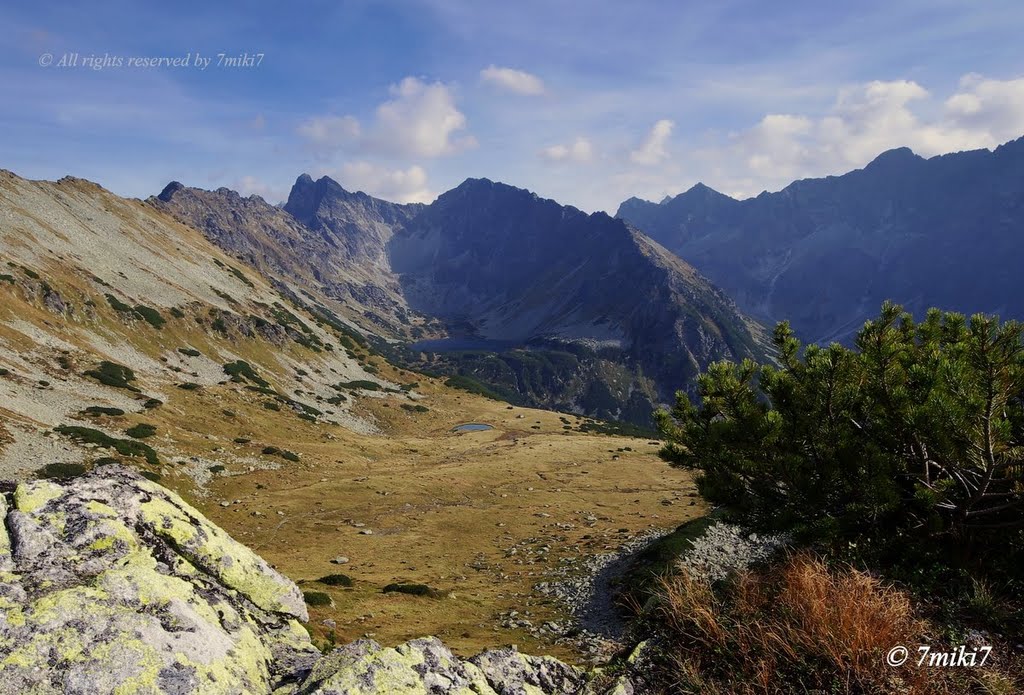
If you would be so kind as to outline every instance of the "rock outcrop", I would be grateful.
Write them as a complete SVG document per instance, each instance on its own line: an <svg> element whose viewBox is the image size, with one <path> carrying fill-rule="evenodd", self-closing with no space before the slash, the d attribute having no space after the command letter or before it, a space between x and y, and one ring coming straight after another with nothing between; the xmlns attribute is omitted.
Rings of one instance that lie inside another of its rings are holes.
<svg viewBox="0 0 1024 695"><path fill-rule="evenodd" d="M6 486L0 503L0 645L0 691L9 692L92 694L111 693L176 693L368 694L373 693L510 695L517 694L632 695L636 690L628 672L615 678L571 666L549 657L526 656L511 648L490 650L465 661L455 656L437 638L423 638L390 649L363 639L322 656L312 644L301 622L309 619L298 587L212 523L179 496L123 467L110 465L68 482L37 480Z"/></svg>

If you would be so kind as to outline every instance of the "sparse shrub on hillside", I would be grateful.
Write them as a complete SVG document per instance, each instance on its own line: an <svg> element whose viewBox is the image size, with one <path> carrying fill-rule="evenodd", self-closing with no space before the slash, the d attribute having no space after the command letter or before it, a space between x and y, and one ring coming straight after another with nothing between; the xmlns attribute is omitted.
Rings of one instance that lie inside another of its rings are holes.
<svg viewBox="0 0 1024 695"><path fill-rule="evenodd" d="M269 382L262 378L248 362L241 360L240 360L223 365L223 371L228 375L232 377L232 381L240 382L244 379L249 381L258 386L265 388L270 388Z"/></svg>
<svg viewBox="0 0 1024 695"><path fill-rule="evenodd" d="M242 271L237 268L233 266L227 265L226 269L242 282L249 287L254 287L254 284L244 275Z"/></svg>
<svg viewBox="0 0 1024 695"><path fill-rule="evenodd" d="M280 449L276 447L272 446L267 446L263 448L261 453L265 455L276 455L280 453Z"/></svg>
<svg viewBox="0 0 1024 695"><path fill-rule="evenodd" d="M233 440L235 444L247 444L251 442L251 438L242 437L238 437Z"/></svg>
<svg viewBox="0 0 1024 695"><path fill-rule="evenodd" d="M84 375L95 379L105 385L116 388L120 388L136 392L141 390L129 383L135 380L135 374L129 367L112 362L106 361L102 361L97 369L85 371Z"/></svg>
<svg viewBox="0 0 1024 695"><path fill-rule="evenodd" d="M129 436L136 439L143 439L152 436L156 433L157 429L155 425L144 423L140 423L126 430L125 433Z"/></svg>
<svg viewBox="0 0 1024 695"><path fill-rule="evenodd" d="M316 580L316 582L325 585L330 586L353 587L353 580L347 575L338 573L324 576Z"/></svg>
<svg viewBox="0 0 1024 695"><path fill-rule="evenodd" d="M111 308L118 312L131 314L134 313L132 306L126 304L113 295L108 293L104 295Z"/></svg>
<svg viewBox="0 0 1024 695"><path fill-rule="evenodd" d="M308 606L315 607L326 606L334 604L331 598L326 592L312 591L307 592L303 592L303 597L305 602Z"/></svg>
<svg viewBox="0 0 1024 695"><path fill-rule="evenodd" d="M284 450L280 452L280 456L286 460L293 462L298 462L300 459L298 455L290 451Z"/></svg>
<svg viewBox="0 0 1024 695"><path fill-rule="evenodd" d="M355 381L344 382L340 382L332 387L337 390L344 389L362 389L372 391L377 391L382 389L382 387L379 383L367 380L353 380Z"/></svg>
<svg viewBox="0 0 1024 695"><path fill-rule="evenodd" d="M159 465L159 458L155 450L142 442L125 439L116 439L99 430L83 427L62 425L54 428L54 432L61 434L83 444L93 444L101 448L112 449L124 456L145 458L152 465Z"/></svg>
<svg viewBox="0 0 1024 695"><path fill-rule="evenodd" d="M99 406L89 406L82 411L82 414L92 416L104 416L117 417L125 415L125 411L119 408Z"/></svg>
<svg viewBox="0 0 1024 695"><path fill-rule="evenodd" d="M177 385L178 388L183 390L190 391L200 390L202 388L200 384L192 382L185 382Z"/></svg>
<svg viewBox="0 0 1024 695"><path fill-rule="evenodd" d="M87 472L86 466L76 463L71 463L55 462L42 467L36 473L39 478L52 479L61 479L72 478L80 476Z"/></svg>
<svg viewBox="0 0 1024 695"><path fill-rule="evenodd" d="M22 271L23 271L25 275L34 280L40 280L40 275L36 272L31 269L24 266L19 266Z"/></svg>
<svg viewBox="0 0 1024 695"><path fill-rule="evenodd" d="M209 471L214 474L218 474L222 473L226 471L226 467L222 465L218 464L210 467Z"/></svg>
<svg viewBox="0 0 1024 695"><path fill-rule="evenodd" d="M281 410L280 406L277 402L273 401L264 401L262 405L266 409L274 411L279 411Z"/></svg>
<svg viewBox="0 0 1024 695"><path fill-rule="evenodd" d="M142 470L144 471L140 471L140 475L145 478L151 481L160 483L162 476L154 471Z"/></svg>
<svg viewBox="0 0 1024 695"><path fill-rule="evenodd" d="M168 312L174 317L180 319L185 318L185 314L180 308L176 307L171 307Z"/></svg>
<svg viewBox="0 0 1024 695"><path fill-rule="evenodd" d="M7 274L0 274L0 282L4 282L12 284L15 282L14 276Z"/></svg>
<svg viewBox="0 0 1024 695"><path fill-rule="evenodd" d="M148 398L143 404L144 409L152 409L158 407L164 403L158 399L154 398Z"/></svg>
<svg viewBox="0 0 1024 695"><path fill-rule="evenodd" d="M10 370L5 368L0 368L0 377L5 377L11 374Z"/></svg>
<svg viewBox="0 0 1024 695"><path fill-rule="evenodd" d="M191 348L178 348L178 352L184 355L191 357L201 357L201 352L195 349Z"/></svg>
<svg viewBox="0 0 1024 695"><path fill-rule="evenodd" d="M228 331L227 325L222 318L218 316L211 323L211 327L216 331L221 334L226 335Z"/></svg>
<svg viewBox="0 0 1024 695"><path fill-rule="evenodd" d="M120 459L113 457L100 457L93 460L92 463L93 467L99 466L117 464L121 463Z"/></svg>
<svg viewBox="0 0 1024 695"><path fill-rule="evenodd" d="M138 304L133 309L135 313L152 326L157 329L161 329L167 322L160 313L155 309L144 305Z"/></svg>
<svg viewBox="0 0 1024 695"><path fill-rule="evenodd" d="M413 412L428 412L429 408L425 406L419 404L415 405L406 403L401 404L402 409Z"/></svg>
<svg viewBox="0 0 1024 695"><path fill-rule="evenodd" d="M411 583L394 583L386 585L383 589L383 593L399 593L416 596L422 596L434 598L440 598L442 594L437 590L425 584Z"/></svg>

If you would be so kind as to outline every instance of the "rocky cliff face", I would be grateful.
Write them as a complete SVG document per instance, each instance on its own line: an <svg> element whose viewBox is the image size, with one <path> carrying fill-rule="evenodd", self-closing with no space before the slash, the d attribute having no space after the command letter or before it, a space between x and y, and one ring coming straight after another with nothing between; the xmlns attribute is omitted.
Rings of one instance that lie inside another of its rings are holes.
<svg viewBox="0 0 1024 695"><path fill-rule="evenodd" d="M654 239L695 266L730 294L744 310L767 321L790 320L803 339L820 342L848 338L889 298L918 313L932 306L959 311L1000 313L1006 318L1024 318L1024 300L1017 290L1019 269L1024 259L1024 138L995 149L959 153L924 159L905 148L885 152L865 168L841 176L798 181L778 192L738 202L701 185L659 204L631 199L620 205L618 216L635 224Z"/></svg>
<svg viewBox="0 0 1024 695"><path fill-rule="evenodd" d="M434 638L418 639L391 649L365 639L321 656L300 623L308 618L302 595L295 585L173 493L125 468L111 465L69 482L34 481L5 485L0 501L0 670L4 692L84 694L127 693L293 693L334 695L458 693L481 695L516 693L629 695L638 691L629 669L617 679L582 670L547 657L526 656L508 648L488 651L463 661Z"/></svg>

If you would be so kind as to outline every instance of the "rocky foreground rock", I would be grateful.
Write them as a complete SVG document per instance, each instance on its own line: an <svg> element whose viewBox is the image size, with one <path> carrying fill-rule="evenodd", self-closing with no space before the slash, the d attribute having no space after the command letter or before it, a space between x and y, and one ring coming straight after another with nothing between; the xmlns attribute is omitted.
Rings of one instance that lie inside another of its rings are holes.
<svg viewBox="0 0 1024 695"><path fill-rule="evenodd" d="M250 550L232 539L177 495L121 466L106 466L67 483L41 480L6 486L0 502L0 622L0 693L124 693L427 694L503 695L526 694L630 695L637 692L628 669L616 678L570 666L552 658L522 655L513 648L489 650L467 660L456 657L436 638L417 639L391 649L365 639L321 655L300 623L309 619L298 587Z"/></svg>

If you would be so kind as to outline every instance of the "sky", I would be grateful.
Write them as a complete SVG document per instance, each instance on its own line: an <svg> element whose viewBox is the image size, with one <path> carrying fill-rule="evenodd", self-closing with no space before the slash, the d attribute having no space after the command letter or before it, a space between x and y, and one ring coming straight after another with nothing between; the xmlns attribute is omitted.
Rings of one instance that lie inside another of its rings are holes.
<svg viewBox="0 0 1024 695"><path fill-rule="evenodd" d="M334 178L345 187L399 202L427 202L471 176L503 181L584 210L613 212L629 196L658 201L701 182L738 199L781 189L795 179L838 174L863 166L884 150L906 145L923 156L995 146L1024 135L1024 4L1017 0L861 0L855 3L734 1L380 0L286 3L141 3L115 0L101 3L21 2L0 5L0 167L32 179L55 179L68 175L90 179L121 195L145 198L173 180L207 189L225 186L278 204L301 173Z"/></svg>

